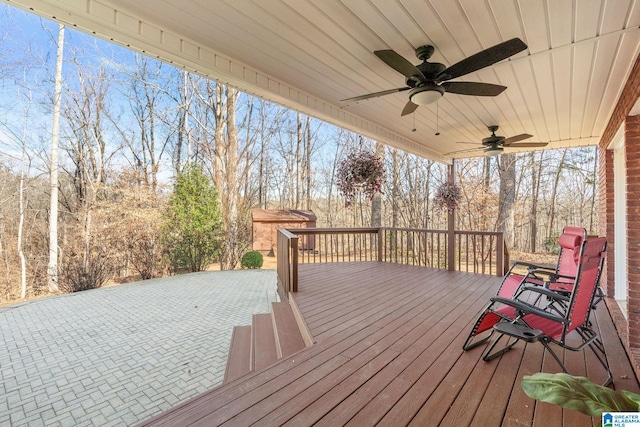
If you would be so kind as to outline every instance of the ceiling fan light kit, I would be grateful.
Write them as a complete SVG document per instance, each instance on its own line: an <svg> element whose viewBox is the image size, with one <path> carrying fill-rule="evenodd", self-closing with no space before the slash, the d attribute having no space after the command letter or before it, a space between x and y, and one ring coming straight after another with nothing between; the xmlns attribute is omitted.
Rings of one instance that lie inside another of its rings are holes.
<svg viewBox="0 0 640 427"><path fill-rule="evenodd" d="M483 151L483 155L486 157L496 156L501 154L504 150L504 148L500 147L489 147Z"/></svg>
<svg viewBox="0 0 640 427"><path fill-rule="evenodd" d="M410 91L409 95L410 101L417 105L426 105L431 104L435 102L441 98L445 91L443 87L433 84L425 84L424 86L418 87Z"/></svg>

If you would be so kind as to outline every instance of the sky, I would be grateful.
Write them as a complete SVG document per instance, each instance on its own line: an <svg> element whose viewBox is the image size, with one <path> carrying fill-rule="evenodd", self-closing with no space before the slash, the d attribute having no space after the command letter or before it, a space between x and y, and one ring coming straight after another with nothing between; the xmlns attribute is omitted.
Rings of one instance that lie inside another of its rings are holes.
<svg viewBox="0 0 640 427"><path fill-rule="evenodd" d="M0 156L11 159L22 158L21 151L22 141L37 153L44 154L44 149L48 142L52 121L52 105L58 28L58 24L4 3L1 3L0 11ZM101 51L109 51L117 47L72 29L65 28L65 55L71 55L76 48L89 47L97 54L78 59L87 63L101 60ZM119 52L121 59L131 55L127 52ZM69 73L74 71L69 67L63 66L63 72Z"/></svg>

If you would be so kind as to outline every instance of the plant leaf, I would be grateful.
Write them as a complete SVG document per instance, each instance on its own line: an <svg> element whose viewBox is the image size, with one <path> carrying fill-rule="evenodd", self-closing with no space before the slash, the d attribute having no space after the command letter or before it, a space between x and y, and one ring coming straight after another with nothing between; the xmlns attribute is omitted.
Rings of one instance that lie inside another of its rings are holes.
<svg viewBox="0 0 640 427"><path fill-rule="evenodd" d="M637 406L634 410L635 411L640 411L640 394L637 394L626 390L622 390L621 392L624 397L628 400L632 402Z"/></svg>
<svg viewBox="0 0 640 427"><path fill-rule="evenodd" d="M538 373L531 376L524 376L521 385L526 394L530 397L542 401L558 405L564 408L575 410L593 417L599 417L604 412L613 412L636 411L638 407L637 402L632 401L621 394L609 388L598 385L583 377L577 377L563 373L556 374Z"/></svg>

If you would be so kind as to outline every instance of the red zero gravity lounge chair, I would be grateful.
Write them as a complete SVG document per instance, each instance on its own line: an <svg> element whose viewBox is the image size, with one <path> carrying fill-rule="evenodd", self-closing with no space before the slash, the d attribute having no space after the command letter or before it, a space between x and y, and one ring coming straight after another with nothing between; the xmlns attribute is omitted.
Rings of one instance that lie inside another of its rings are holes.
<svg viewBox="0 0 640 427"><path fill-rule="evenodd" d="M561 357L555 352L550 343L571 351L580 351L589 346L607 373L605 386L611 383L612 377L606 358L605 349L596 332L589 321L589 317L596 296L607 244L606 238L590 238L582 243L578 261L578 268L569 298L563 306L564 312L550 311L527 302L526 293L542 294L550 298L556 298L558 294L544 287L532 285L524 285L515 298L494 297L491 302L495 306L508 307L516 317L512 320L502 319L492 327L499 335L483 356L484 361L489 361L509 350L520 340L531 343L540 342L559 364L564 372L568 372ZM581 339L578 345L569 344L566 337L574 331ZM493 351L504 335L508 337L504 346L499 350Z"/></svg>
<svg viewBox="0 0 640 427"><path fill-rule="evenodd" d="M579 249L587 234L585 228L566 226L558 240L560 248L556 269L519 261L515 262L504 277L495 297L513 298L524 283L543 286L565 294L567 300L566 292L570 292L577 270L577 261ZM514 319L514 309L508 306L496 308L490 302L480 314L463 346L463 350L469 350L488 341L493 333L493 326L502 319ZM562 304L561 299L557 304ZM557 300L551 300L553 304Z"/></svg>

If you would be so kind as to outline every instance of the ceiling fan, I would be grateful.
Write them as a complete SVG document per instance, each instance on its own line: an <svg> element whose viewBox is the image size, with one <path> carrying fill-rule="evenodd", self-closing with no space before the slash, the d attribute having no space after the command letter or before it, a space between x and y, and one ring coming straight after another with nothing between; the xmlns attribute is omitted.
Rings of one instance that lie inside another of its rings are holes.
<svg viewBox="0 0 640 427"><path fill-rule="evenodd" d="M389 66L405 76L406 87L391 89L341 100L347 103L360 101L403 91L409 90L409 100L402 112L402 116L412 113L421 105L425 105L435 102L446 92L464 95L483 96L497 96L505 90L506 86L476 82L452 82L448 81L494 64L526 49L527 45L517 37L481 51L448 67L440 63L427 62L434 52L434 47L430 45L421 46L416 49L416 56L424 62L415 66L393 50L384 50L374 51L375 55Z"/></svg>
<svg viewBox="0 0 640 427"><path fill-rule="evenodd" d="M501 154L504 150L504 148L537 148L545 146L549 144L545 142L520 142L532 137L532 135L526 134L521 134L507 138L494 134L500 127L496 125L492 125L487 128L491 132L491 136L482 139L481 143L484 147L484 155L496 155ZM475 148L471 149L458 151L446 154L451 154L476 151L480 148ZM474 143L462 142L464 144L472 144Z"/></svg>

